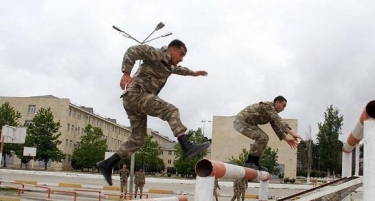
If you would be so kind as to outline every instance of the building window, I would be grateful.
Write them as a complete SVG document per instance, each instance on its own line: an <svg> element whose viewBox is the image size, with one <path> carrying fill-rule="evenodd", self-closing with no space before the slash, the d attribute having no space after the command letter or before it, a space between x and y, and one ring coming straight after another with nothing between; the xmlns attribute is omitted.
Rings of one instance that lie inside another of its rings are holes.
<svg viewBox="0 0 375 201"><path fill-rule="evenodd" d="M73 117L75 117L75 111L73 109L72 113L73 111Z"/></svg>
<svg viewBox="0 0 375 201"><path fill-rule="evenodd" d="M71 125L71 132L74 133L74 125Z"/></svg>
<svg viewBox="0 0 375 201"><path fill-rule="evenodd" d="M77 116L78 119L81 120L81 113L78 113Z"/></svg>
<svg viewBox="0 0 375 201"><path fill-rule="evenodd" d="M72 140L70 140L69 145L69 147L72 147L73 143L72 144Z"/></svg>
<svg viewBox="0 0 375 201"><path fill-rule="evenodd" d="M66 147L68 147L68 139L66 139Z"/></svg>
<svg viewBox="0 0 375 201"><path fill-rule="evenodd" d="M83 136L84 132L84 128L81 128L81 133Z"/></svg>
<svg viewBox="0 0 375 201"><path fill-rule="evenodd" d="M28 114L35 114L36 109L36 105L28 105Z"/></svg>
<svg viewBox="0 0 375 201"><path fill-rule="evenodd" d="M70 124L68 122L67 127L67 132L71 131L70 130Z"/></svg>
<svg viewBox="0 0 375 201"><path fill-rule="evenodd" d="M72 109L69 109L69 116L71 116Z"/></svg>
<svg viewBox="0 0 375 201"><path fill-rule="evenodd" d="M169 158L168 163L169 164L171 164L171 160Z"/></svg>
<svg viewBox="0 0 375 201"><path fill-rule="evenodd" d="M34 124L35 123L31 120L25 120L25 125L28 127Z"/></svg>
<svg viewBox="0 0 375 201"><path fill-rule="evenodd" d="M172 155L172 151L168 151L168 155Z"/></svg>
<svg viewBox="0 0 375 201"><path fill-rule="evenodd" d="M78 135L80 135L81 130L79 126L77 129L78 131Z"/></svg>

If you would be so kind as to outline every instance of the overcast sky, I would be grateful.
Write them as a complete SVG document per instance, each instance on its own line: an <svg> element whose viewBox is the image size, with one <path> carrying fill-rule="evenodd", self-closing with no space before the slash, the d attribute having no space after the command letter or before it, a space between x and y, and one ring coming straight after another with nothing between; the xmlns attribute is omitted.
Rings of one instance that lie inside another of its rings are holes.
<svg viewBox="0 0 375 201"><path fill-rule="evenodd" d="M324 113L330 104L339 109L344 118L343 134L341 138L345 140L358 119L360 112L370 100L374 100L375 48L374 1L320 0L315 1L287 0L281 1L255 0L232 1L214 0L148 1L142 0L122 1L92 0L88 1L66 0L42 1L0 0L0 96L28 96L53 95L62 98L69 98L73 104L93 107L95 112L104 117L116 118L119 123L130 126L119 96L122 94L119 84L122 75L121 66L123 55L129 46L138 44L134 41L124 37L111 27L116 25L140 41L146 38L160 21L166 26L152 35L150 39L172 31L173 35L152 41L148 44L157 47L167 45L172 39L179 39L185 42L188 52L181 64L193 70L207 70L208 77L188 77L172 75L159 96L179 107L182 120L189 129L196 129L203 126L202 120L212 120L214 116L233 116L246 106L259 101L271 100L278 95L286 96L288 103L286 110L279 114L284 118L298 119L298 133L304 138L310 124L313 134L318 132L317 123L324 121ZM174 139L167 123L155 118L148 117L148 127ZM210 137L213 123L205 122L205 134Z"/></svg>

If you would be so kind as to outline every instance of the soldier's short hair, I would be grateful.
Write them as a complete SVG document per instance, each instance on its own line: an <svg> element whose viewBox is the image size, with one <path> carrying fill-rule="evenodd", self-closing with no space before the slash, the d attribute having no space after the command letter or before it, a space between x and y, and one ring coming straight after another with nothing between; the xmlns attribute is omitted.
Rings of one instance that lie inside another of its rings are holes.
<svg viewBox="0 0 375 201"><path fill-rule="evenodd" d="M276 98L275 96L274 102L284 101L287 102L286 98L282 96L277 96Z"/></svg>
<svg viewBox="0 0 375 201"><path fill-rule="evenodd" d="M168 48L173 47L179 48L184 47L186 53L187 53L187 49L185 44L181 41L177 39L176 39L172 41L171 41L169 45L168 44Z"/></svg>

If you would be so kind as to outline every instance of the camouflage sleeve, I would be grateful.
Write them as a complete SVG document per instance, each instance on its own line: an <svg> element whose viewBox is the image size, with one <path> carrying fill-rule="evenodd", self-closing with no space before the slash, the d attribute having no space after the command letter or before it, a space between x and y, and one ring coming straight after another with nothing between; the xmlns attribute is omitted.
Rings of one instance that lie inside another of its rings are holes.
<svg viewBox="0 0 375 201"><path fill-rule="evenodd" d="M173 70L173 72L171 73L179 75L186 75L184 76L188 75L192 76L194 73L195 72L186 67L178 66Z"/></svg>
<svg viewBox="0 0 375 201"><path fill-rule="evenodd" d="M136 45L129 48L128 49L125 53L123 59L121 71L122 69L122 71L130 74L134 65L137 60L160 60L160 55L156 48L145 44L143 45Z"/></svg>
<svg viewBox="0 0 375 201"><path fill-rule="evenodd" d="M276 134L280 140L284 139L286 136L287 131L288 127L286 123L284 123L282 119L278 114L275 108L269 105L266 105L265 110L270 118L271 119L270 122L271 126Z"/></svg>

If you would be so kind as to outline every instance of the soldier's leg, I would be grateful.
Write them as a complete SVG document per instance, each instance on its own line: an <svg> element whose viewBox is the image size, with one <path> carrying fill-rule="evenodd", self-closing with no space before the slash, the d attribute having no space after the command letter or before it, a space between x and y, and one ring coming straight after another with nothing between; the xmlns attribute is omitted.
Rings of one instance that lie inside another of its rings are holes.
<svg viewBox="0 0 375 201"><path fill-rule="evenodd" d="M123 187L124 183L121 179L120 187L121 189L121 194L123 194L123 193L124 187L123 189L124 185Z"/></svg>
<svg viewBox="0 0 375 201"><path fill-rule="evenodd" d="M126 142L123 143L117 152L107 159L97 163L97 166L107 182L112 187L112 170L115 165L119 162L121 158L124 158L130 155L140 148L144 143L145 139L147 135L147 114L142 114L138 112L137 104L140 100L136 93L134 96L128 95L123 99L123 104L126 111L128 115L132 129L132 133Z"/></svg>
<svg viewBox="0 0 375 201"><path fill-rule="evenodd" d="M245 190L242 190L241 195L242 201L246 200L245 199Z"/></svg>
<svg viewBox="0 0 375 201"><path fill-rule="evenodd" d="M132 129L132 133L126 142L122 143L120 147L115 154L114 154L109 158L98 163L97 165L103 175L110 186L112 186L112 180L111 176L113 167L121 160L119 159L129 156L143 146L145 139L147 136L147 115L130 115L133 114L129 112L128 115Z"/></svg>
<svg viewBox="0 0 375 201"><path fill-rule="evenodd" d="M241 192L239 191L235 193L237 194L236 195L237 201L240 201L241 196Z"/></svg>
<svg viewBox="0 0 375 201"><path fill-rule="evenodd" d="M127 185L128 187L127 182L126 180L124 183L123 189L124 187L124 195L128 194L127 193Z"/></svg>
<svg viewBox="0 0 375 201"><path fill-rule="evenodd" d="M138 185L135 185L135 191L134 198L138 197L137 196L138 189Z"/></svg>
<svg viewBox="0 0 375 201"><path fill-rule="evenodd" d="M139 187L140 191L140 198L142 198L143 190L143 185L142 185Z"/></svg>
<svg viewBox="0 0 375 201"><path fill-rule="evenodd" d="M236 199L236 195L234 194L231 199L230 201L234 201Z"/></svg>
<svg viewBox="0 0 375 201"><path fill-rule="evenodd" d="M185 133L187 129L181 121L180 116L179 109L172 104L169 103L152 94L144 94L142 100L146 100L140 104L142 105L141 112L147 114L151 116L158 117L163 120L167 121L175 137L177 137L185 156L185 160L190 160L200 153L207 149L210 145L210 142L208 141L201 144L192 144L189 140Z"/></svg>
<svg viewBox="0 0 375 201"><path fill-rule="evenodd" d="M254 144L250 147L248 159L247 160L245 166L251 168L259 170L259 159L266 147L268 143L269 139L268 135L262 130L257 126L252 125L245 123L247 122L237 121L237 120L233 122L234 128L239 132L249 138L254 140Z"/></svg>

